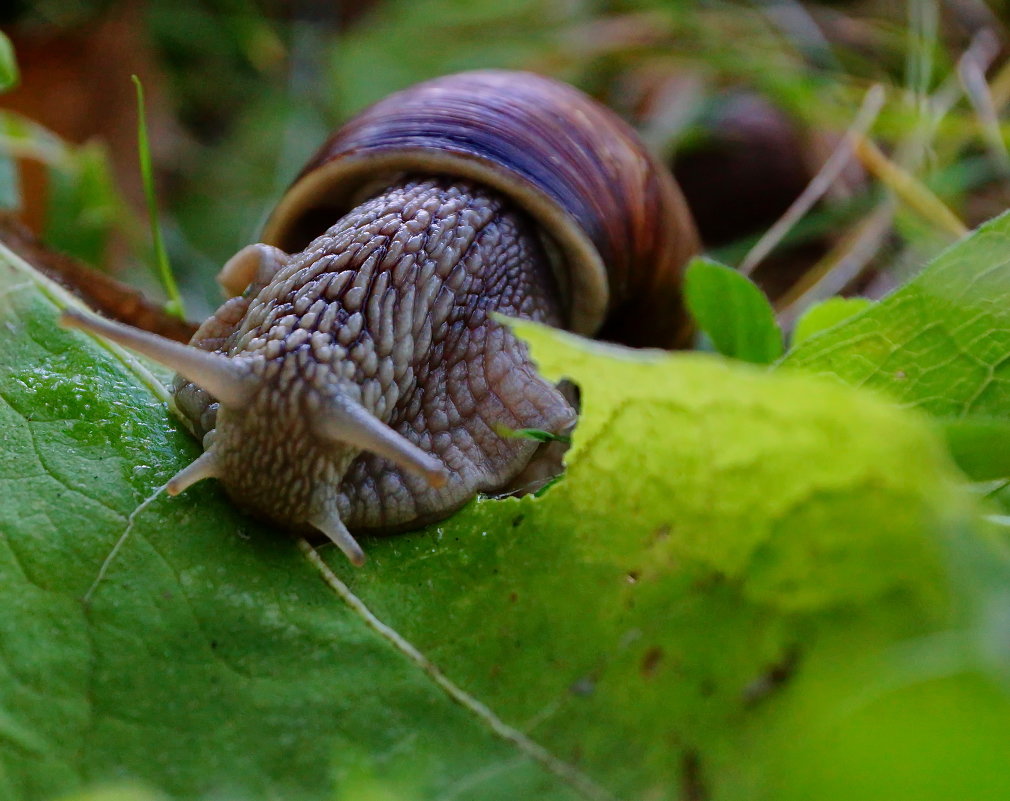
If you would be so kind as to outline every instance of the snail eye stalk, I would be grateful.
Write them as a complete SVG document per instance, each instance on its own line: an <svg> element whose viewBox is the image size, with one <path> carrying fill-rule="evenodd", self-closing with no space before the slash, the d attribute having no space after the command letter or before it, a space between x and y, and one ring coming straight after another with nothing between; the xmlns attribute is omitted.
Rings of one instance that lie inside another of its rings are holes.
<svg viewBox="0 0 1010 801"><path fill-rule="evenodd" d="M256 390L256 383L247 363L242 360L205 351L129 326L75 310L67 309L62 312L60 322L61 326L84 330L129 348L173 370L207 391L225 405L234 409L240 409L248 404Z"/></svg>
<svg viewBox="0 0 1010 801"><path fill-rule="evenodd" d="M341 394L335 394L329 398L322 408L322 412L313 423L318 435L333 445L348 445L374 453L387 459L403 469L423 476L431 487L438 488L445 486L448 477L446 469L441 462L382 422L357 402Z"/></svg>

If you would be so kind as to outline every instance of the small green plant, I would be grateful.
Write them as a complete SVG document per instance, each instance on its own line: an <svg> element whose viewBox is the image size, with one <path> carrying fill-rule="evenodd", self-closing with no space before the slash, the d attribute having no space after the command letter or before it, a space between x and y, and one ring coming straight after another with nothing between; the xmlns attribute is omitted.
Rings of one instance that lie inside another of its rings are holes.
<svg viewBox="0 0 1010 801"><path fill-rule="evenodd" d="M716 350L723 355L758 364L769 364L779 357L783 350L782 336L770 303L762 291L749 279L738 271L709 259L696 258L689 265L685 275L684 292L688 309L702 331L711 341Z"/></svg>
<svg viewBox="0 0 1010 801"><path fill-rule="evenodd" d="M522 438L544 443L549 442L559 442L567 444L571 444L571 436L555 434L544 430L531 428L517 429L512 429L503 425L496 425L495 432L501 436L509 438Z"/></svg>

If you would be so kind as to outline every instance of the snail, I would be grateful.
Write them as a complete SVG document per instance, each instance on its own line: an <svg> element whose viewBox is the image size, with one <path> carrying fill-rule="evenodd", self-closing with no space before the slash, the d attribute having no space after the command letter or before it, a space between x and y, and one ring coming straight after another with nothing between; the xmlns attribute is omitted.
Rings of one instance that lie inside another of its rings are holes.
<svg viewBox="0 0 1010 801"><path fill-rule="evenodd" d="M683 264L698 248L693 223L675 182L618 116L567 84L524 72L476 71L434 79L382 99L340 128L305 167L267 221L261 242L242 249L224 265L218 280L231 296L195 333L189 346L78 311L65 311L63 322L121 343L175 370L174 405L206 450L166 485L173 496L200 480L215 476L240 507L296 533L324 533L358 566L366 559L352 533L391 533L446 517L478 493L499 489L524 469L539 443L501 435L502 428L567 432L577 413L560 389L539 376L525 346L491 315L497 312L633 345L670 347L685 337L679 286Z"/></svg>

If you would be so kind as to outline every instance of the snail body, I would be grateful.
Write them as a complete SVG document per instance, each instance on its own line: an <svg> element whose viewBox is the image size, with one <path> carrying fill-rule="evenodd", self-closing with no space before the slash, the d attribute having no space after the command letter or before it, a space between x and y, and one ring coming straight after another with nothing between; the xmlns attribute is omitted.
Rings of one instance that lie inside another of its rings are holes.
<svg viewBox="0 0 1010 801"><path fill-rule="evenodd" d="M188 347L114 323L71 313L67 321L117 340L175 369L174 403L207 450L167 485L173 495L202 478L219 477L231 498L252 512L294 531L321 530L358 565L365 555L349 532L389 532L445 517L478 492L498 489L526 467L538 443L502 435L502 429L536 428L560 435L572 427L576 412L558 389L538 375L523 344L491 317L495 312L640 345L671 346L684 334L679 304L679 270L697 245L690 218L674 182L616 116L570 86L530 74L483 70L429 81L380 101L339 130L302 172L267 223L262 242L244 249L225 265L219 280L233 296L200 327Z"/></svg>

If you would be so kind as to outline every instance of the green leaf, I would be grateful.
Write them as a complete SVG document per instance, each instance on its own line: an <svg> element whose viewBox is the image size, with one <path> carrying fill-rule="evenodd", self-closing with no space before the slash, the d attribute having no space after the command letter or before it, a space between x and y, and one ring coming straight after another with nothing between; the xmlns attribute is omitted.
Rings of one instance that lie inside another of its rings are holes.
<svg viewBox="0 0 1010 801"><path fill-rule="evenodd" d="M769 364L782 354L782 337L771 306L763 292L745 276L729 267L707 259L695 258L688 267L685 275L684 294L689 311L720 353L746 361L762 364Z"/></svg>
<svg viewBox="0 0 1010 801"><path fill-rule="evenodd" d="M122 208L105 150L99 143L89 143L72 152L64 151L65 158L49 168L49 195L44 236L45 242L53 248L72 255L94 266L102 266L110 235L119 218Z"/></svg>
<svg viewBox="0 0 1010 801"><path fill-rule="evenodd" d="M66 143L51 131L16 112L0 110L0 143L4 145L4 150L13 156L37 160L48 166L63 167L73 159L73 148Z"/></svg>
<svg viewBox="0 0 1010 801"><path fill-rule="evenodd" d="M32 158L51 164L57 162L63 163L67 150L57 137L43 127L31 122L15 113L0 110L0 209L16 209L20 207L21 199L20 183L17 162L18 157Z"/></svg>
<svg viewBox="0 0 1010 801"><path fill-rule="evenodd" d="M16 86L20 82L20 77L13 45L8 36L0 30L0 92L4 92Z"/></svg>
<svg viewBox="0 0 1010 801"><path fill-rule="evenodd" d="M791 342L794 347L813 336L833 327L855 316L866 309L873 306L873 301L866 298L852 298L832 297L811 306L799 317L793 329Z"/></svg>
<svg viewBox="0 0 1010 801"><path fill-rule="evenodd" d="M176 799L331 799L334 781L356 770L366 754L378 771L408 772L423 798L435 796L470 781L479 797L573 799L564 784L478 723L338 602L288 538L246 519L210 484L171 501L161 490L168 477L198 453L198 447L165 410L163 389L141 364L117 347L101 345L55 326L55 308L71 302L52 284L7 262L0 264L0 592L0 643L0 797L14 801L50 798L92 784L133 778Z"/></svg>
<svg viewBox="0 0 1010 801"><path fill-rule="evenodd" d="M879 303L817 337L806 340L785 357L783 366L837 377L851 384L879 389L904 404L912 405L944 418L974 416L1006 419L1010 406L1010 214L1002 214L942 253L920 275Z"/></svg>
<svg viewBox="0 0 1010 801"><path fill-rule="evenodd" d="M952 456L960 468L974 481L986 481L1010 477L1010 420L1004 419L970 417L940 421L940 426Z"/></svg>
<svg viewBox="0 0 1010 801"><path fill-rule="evenodd" d="M862 800L905 798L922 768L954 777L967 797L997 801L1010 791L1004 744L1010 713L1005 691L980 667L917 688L912 699L874 682L902 642L950 629L960 586L945 579L948 538L971 539L994 562L1004 558L975 532L976 512L928 425L916 415L852 389L800 375L774 374L707 356L636 353L525 324L518 328L548 376L570 376L582 388L583 410L564 477L540 497L476 500L450 519L409 534L367 539L370 563L354 570L330 547L317 554L240 515L211 482L169 499L161 488L199 449L166 412L163 390L139 362L118 349L55 327L56 309L69 302L59 290L9 257L0 268L0 601L0 794L11 801L46 799L106 781L136 780L172 799L537 799L682 798L688 792L724 800L829 797L840 781L833 768L839 720L845 764L854 772L864 754L858 744L876 736L873 758L891 770L880 790L860 787ZM873 735L882 719L889 735L914 732L912 743ZM957 704L959 727L937 711ZM926 787L919 800L948 798Z"/></svg>

